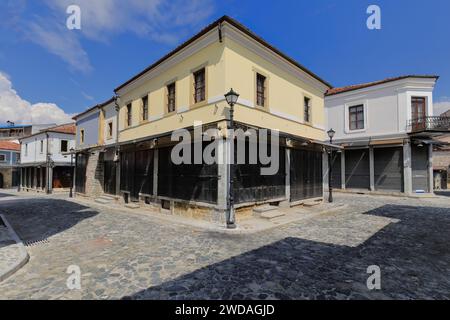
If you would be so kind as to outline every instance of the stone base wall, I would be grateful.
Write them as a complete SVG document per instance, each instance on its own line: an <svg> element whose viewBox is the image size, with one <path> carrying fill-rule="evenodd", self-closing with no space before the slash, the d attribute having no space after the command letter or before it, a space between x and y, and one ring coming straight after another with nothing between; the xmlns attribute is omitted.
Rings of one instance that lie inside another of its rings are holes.
<svg viewBox="0 0 450 320"><path fill-rule="evenodd" d="M86 175L86 195L92 197L97 197L103 194L103 163L102 154L98 151L91 151L87 162Z"/></svg>
<svg viewBox="0 0 450 320"><path fill-rule="evenodd" d="M0 168L0 174L2 174L3 178L3 186L0 186L0 188L8 189L12 188L12 168Z"/></svg>
<svg viewBox="0 0 450 320"><path fill-rule="evenodd" d="M158 198L154 196L140 196L138 202L129 202L129 204L138 204L140 208L146 208L152 211L156 211L163 214L188 218L212 222L219 223L225 223L226 219L226 215L224 210L219 209L215 206L206 204L189 202L187 201L168 199L163 201L168 201L170 204L170 209L166 209L162 208L162 203L163 199ZM118 198L118 203L124 205L125 205L123 193Z"/></svg>

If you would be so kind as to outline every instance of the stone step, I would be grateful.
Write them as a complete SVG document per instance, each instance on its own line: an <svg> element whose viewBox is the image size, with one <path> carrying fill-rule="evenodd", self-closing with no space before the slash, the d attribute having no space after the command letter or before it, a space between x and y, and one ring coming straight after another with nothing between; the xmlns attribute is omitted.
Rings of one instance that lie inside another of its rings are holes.
<svg viewBox="0 0 450 320"><path fill-rule="evenodd" d="M96 198L94 201L101 204L107 204L111 203L111 200L107 200L102 198Z"/></svg>
<svg viewBox="0 0 450 320"><path fill-rule="evenodd" d="M255 207L253 210L253 212L257 214L261 214L265 212L268 212L273 211L278 209L278 207L277 206L265 205L263 206Z"/></svg>
<svg viewBox="0 0 450 320"><path fill-rule="evenodd" d="M115 199L115 197L114 196L106 195L102 195L97 198L110 201L114 201Z"/></svg>
<svg viewBox="0 0 450 320"><path fill-rule="evenodd" d="M137 204L135 203L129 203L124 205L126 206L124 207L131 209L137 209L141 207Z"/></svg>
<svg viewBox="0 0 450 320"><path fill-rule="evenodd" d="M277 210L270 210L272 211L267 211L260 214L260 216L261 218L271 220L280 217L285 216L285 213Z"/></svg>
<svg viewBox="0 0 450 320"><path fill-rule="evenodd" d="M311 207L316 206L323 203L321 202L323 201L305 201L303 204L303 206L307 207Z"/></svg>

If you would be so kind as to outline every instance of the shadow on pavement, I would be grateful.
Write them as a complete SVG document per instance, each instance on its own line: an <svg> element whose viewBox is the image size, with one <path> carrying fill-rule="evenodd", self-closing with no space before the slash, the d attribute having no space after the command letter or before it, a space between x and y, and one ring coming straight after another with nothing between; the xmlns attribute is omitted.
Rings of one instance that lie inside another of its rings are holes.
<svg viewBox="0 0 450 320"><path fill-rule="evenodd" d="M437 195L441 196L450 197L450 190L446 190L444 191L435 191L434 193Z"/></svg>
<svg viewBox="0 0 450 320"><path fill-rule="evenodd" d="M12 194L11 194L0 192L0 198L8 197L12 197L16 195Z"/></svg>
<svg viewBox="0 0 450 320"><path fill-rule="evenodd" d="M122 298L125 299L313 299L450 299L450 208L400 206L402 205L386 205L364 214L395 218L401 220L387 226L357 247L339 246L290 237L197 270L193 272ZM366 284L368 277L367 268L372 265L378 265L381 270L381 290L369 290Z"/></svg>
<svg viewBox="0 0 450 320"><path fill-rule="evenodd" d="M32 198L19 200L21 204L18 204L18 200L9 200L0 202L0 212L5 215L15 231L24 243L40 241L69 229L81 221L93 217L99 213L86 206L68 201L57 199Z"/></svg>

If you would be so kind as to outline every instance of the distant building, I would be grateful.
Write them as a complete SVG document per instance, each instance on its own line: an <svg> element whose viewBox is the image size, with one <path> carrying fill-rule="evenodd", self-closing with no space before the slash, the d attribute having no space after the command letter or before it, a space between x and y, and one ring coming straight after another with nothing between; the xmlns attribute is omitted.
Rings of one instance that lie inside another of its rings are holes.
<svg viewBox="0 0 450 320"><path fill-rule="evenodd" d="M55 122L50 124L18 125L0 125L0 140L17 140L24 137L34 134L42 130L47 128L56 126Z"/></svg>
<svg viewBox="0 0 450 320"><path fill-rule="evenodd" d="M2 125L4 126L0 126L0 140L12 140L16 139L16 140L26 136L32 134L32 126L30 125Z"/></svg>
<svg viewBox="0 0 450 320"><path fill-rule="evenodd" d="M433 145L440 142L435 138L449 133L450 118L433 116L433 90L438 76L417 76L412 75L393 78L364 84L330 89L326 95L325 106L328 129L333 128L336 132L334 142L345 148L337 155L333 162L332 177L332 187L340 189L348 189L360 192L362 190L368 191L411 194L416 193L433 193Z"/></svg>
<svg viewBox="0 0 450 320"><path fill-rule="evenodd" d="M43 191L50 193L54 189L70 188L72 171L70 150L75 147L75 124L65 124L47 128L31 135L20 139L21 147L21 159L20 163L21 169L21 188L26 190Z"/></svg>
<svg viewBox="0 0 450 320"><path fill-rule="evenodd" d="M116 155L117 129L117 112L114 97L102 103L96 105L77 115L73 118L76 122L77 131L76 142L76 162L77 168L75 182L75 189L78 194L89 195L95 197L104 194L115 195L117 191L116 182L119 168L114 160Z"/></svg>
<svg viewBox="0 0 450 320"><path fill-rule="evenodd" d="M433 153L433 166L434 188L436 190L443 190L450 189L450 134L437 138L441 144L435 146ZM441 114L442 118L450 119L450 110Z"/></svg>
<svg viewBox="0 0 450 320"><path fill-rule="evenodd" d="M0 189L4 188L6 189L10 188L17 187L19 183L19 173L20 151L20 144L10 141L0 141Z"/></svg>

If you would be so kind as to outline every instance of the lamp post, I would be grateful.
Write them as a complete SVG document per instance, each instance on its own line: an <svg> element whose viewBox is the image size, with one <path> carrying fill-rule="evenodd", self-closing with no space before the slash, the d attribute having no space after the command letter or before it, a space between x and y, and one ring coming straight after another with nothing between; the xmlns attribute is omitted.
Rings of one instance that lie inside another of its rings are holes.
<svg viewBox="0 0 450 320"><path fill-rule="evenodd" d="M72 148L68 151L70 151L71 162L70 166L71 170L71 179L70 186L69 197L72 198L73 196L73 189L74 175L73 160L73 156L74 148Z"/></svg>
<svg viewBox="0 0 450 320"><path fill-rule="evenodd" d="M332 154L333 150L332 146L330 146L330 150L328 154L328 180L329 192L329 196L328 200L331 204L333 202L332 187ZM332 129L330 129L327 133L330 140L330 144L332 144L332 141L335 134L335 131Z"/></svg>
<svg viewBox="0 0 450 320"><path fill-rule="evenodd" d="M228 187L227 212L227 229L236 229L234 207L234 159L229 158L227 163L228 167L229 183ZM230 114L228 125L228 132L227 137L228 151L231 152L231 147L235 145L232 142L234 138L234 106L238 100L239 94L232 89L224 95L227 102L230 107L229 116Z"/></svg>

